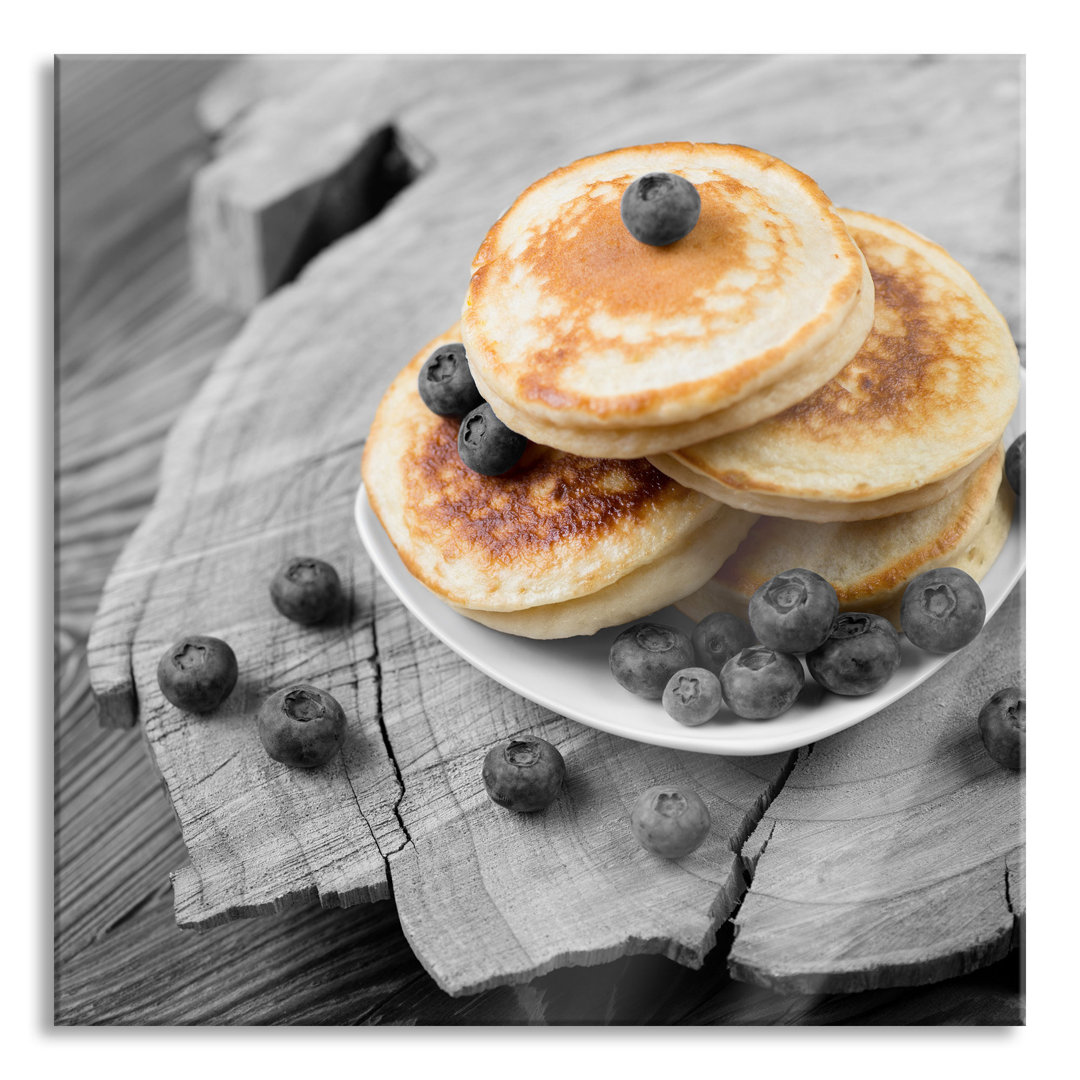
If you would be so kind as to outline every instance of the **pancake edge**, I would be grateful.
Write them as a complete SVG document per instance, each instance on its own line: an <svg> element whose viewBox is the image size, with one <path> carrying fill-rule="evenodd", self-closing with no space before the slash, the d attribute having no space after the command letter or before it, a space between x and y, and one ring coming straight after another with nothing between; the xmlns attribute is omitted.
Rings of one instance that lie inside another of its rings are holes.
<svg viewBox="0 0 1080 1080"><path fill-rule="evenodd" d="M498 612L470 609L454 604L449 605L460 614L500 632L541 640L591 635L602 629L650 615L699 589L717 571L717 559L722 564L738 547L758 517L738 511L722 511L684 539L678 547L593 593L556 604L541 605L512 612Z"/></svg>
<svg viewBox="0 0 1080 1080"><path fill-rule="evenodd" d="M921 484L912 485L903 481L879 482L876 490L856 495L836 484L831 490L800 490L791 482L769 479L769 469L757 469L756 474L734 465L728 468L707 461L711 440L705 440L659 456L647 455L655 466L681 482L724 502L762 514L816 520L857 520L900 512L933 502L937 495L916 502L902 498L907 493L921 491L938 482L954 483L957 470L981 463L1001 438L1016 407L1020 392L1021 368L1014 338L1005 318L972 274L942 246L900 223L868 212L841 208L837 210L850 229L874 230L891 242L906 246L924 258L944 259L942 273L963 289L995 328L1001 348L1002 373L1011 381L1011 395L993 410L998 423L985 432L986 442L979 447L972 438L962 454L957 448L939 461L935 472L926 474ZM868 506L876 502L889 508L864 514L853 508L851 517L839 510L841 506ZM752 435L752 427L738 433L744 439ZM779 423L778 416L761 422L765 425ZM883 501L896 496L896 501L888 505Z"/></svg>
<svg viewBox="0 0 1080 1080"><path fill-rule="evenodd" d="M858 584L839 589L840 610L878 614L888 619L899 631L901 602L908 583L921 572L949 565L963 570L980 582L997 558L1005 544L1011 527L1016 499L1003 474L994 498L980 517L972 522L955 544L945 551L920 559L918 553L907 556L912 565L901 581L888 589L868 596L851 594ZM750 596L715 581L715 576L695 592L674 605L684 614L696 621L715 611L726 612L747 620Z"/></svg>
<svg viewBox="0 0 1080 1080"><path fill-rule="evenodd" d="M804 498L731 488L722 484L713 477L701 474L672 455L649 456L648 460L660 470L678 482L727 505L761 515L790 518L821 523L866 520L890 516L927 506L955 491L991 456L1000 440L1000 436L975 458L947 475L921 487L898 492L884 497L844 501Z"/></svg>

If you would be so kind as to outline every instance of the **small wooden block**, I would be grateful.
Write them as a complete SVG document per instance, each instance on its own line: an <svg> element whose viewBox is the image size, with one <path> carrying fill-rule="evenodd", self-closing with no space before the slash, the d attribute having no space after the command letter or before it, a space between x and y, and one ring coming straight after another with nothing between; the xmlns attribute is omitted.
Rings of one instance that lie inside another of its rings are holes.
<svg viewBox="0 0 1080 1080"><path fill-rule="evenodd" d="M319 69L284 57L280 65L259 64L226 74L207 91L202 112L216 123L225 123L218 146L219 155L194 177L189 212L189 237L194 288L204 297L236 311L247 312L277 287L292 280L303 266L322 249L374 216L391 196L412 180L425 165L423 150L399 138L391 122L396 85L381 86L385 58L352 57ZM267 90L271 98L244 107L245 101Z"/></svg>

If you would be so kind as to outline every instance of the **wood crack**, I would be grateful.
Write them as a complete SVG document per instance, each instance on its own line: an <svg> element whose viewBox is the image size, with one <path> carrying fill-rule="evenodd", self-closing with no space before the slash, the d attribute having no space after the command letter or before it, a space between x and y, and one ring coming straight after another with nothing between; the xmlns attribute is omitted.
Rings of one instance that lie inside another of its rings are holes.
<svg viewBox="0 0 1080 1080"><path fill-rule="evenodd" d="M365 813L349 772L345 768L344 773L345 780L348 785L359 814L377 847L378 845L378 838L370 821Z"/></svg>
<svg viewBox="0 0 1080 1080"><path fill-rule="evenodd" d="M208 773L200 779L199 783L204 783L212 777L223 768L238 757L240 752L236 751L218 765Z"/></svg>
<svg viewBox="0 0 1080 1080"><path fill-rule="evenodd" d="M1007 909L1011 918L1010 951L1021 947L1024 927L1024 921L1022 913L1017 912L1013 903L1009 865L1006 857L1004 868L1004 893Z"/></svg>
<svg viewBox="0 0 1080 1080"><path fill-rule="evenodd" d="M755 856L744 853L746 843L783 789L799 761L813 753L813 744L798 750L792 751L775 782L768 785L760 798L748 812L736 834L732 837L731 848L737 855L742 871L742 891L727 919L732 925L747 894L751 889L756 868L776 829L777 821L773 822L768 835ZM728 948L729 952L733 942L729 942Z"/></svg>
<svg viewBox="0 0 1080 1080"><path fill-rule="evenodd" d="M394 751L385 720L383 697L383 678L379 647L379 634L377 613L373 604L372 619L372 636L373 654L371 658L374 672L374 682L376 715L386 752L394 771L398 786L398 796L392 809L405 839L396 849L388 852L382 851L386 866L387 881L392 895L393 891L390 862L390 856L396 854L412 843L412 837L400 811L405 792L404 780Z"/></svg>
<svg viewBox="0 0 1080 1080"><path fill-rule="evenodd" d="M141 706L135 669L133 643L132 638L128 660L128 664L130 691L126 699L130 704L131 713L130 720L122 726L131 727L136 724L141 713Z"/></svg>
<svg viewBox="0 0 1080 1080"><path fill-rule="evenodd" d="M774 821L766 838L756 855L744 855L740 853L740 856L744 870L746 883L744 894L750 890L756 868L768 845L771 840L777 826L778 822Z"/></svg>
<svg viewBox="0 0 1080 1080"><path fill-rule="evenodd" d="M761 795L748 810L738 829L731 838L730 843L731 850L742 857L742 848L783 788L795 768L800 756L800 751L791 751L775 782L767 784Z"/></svg>

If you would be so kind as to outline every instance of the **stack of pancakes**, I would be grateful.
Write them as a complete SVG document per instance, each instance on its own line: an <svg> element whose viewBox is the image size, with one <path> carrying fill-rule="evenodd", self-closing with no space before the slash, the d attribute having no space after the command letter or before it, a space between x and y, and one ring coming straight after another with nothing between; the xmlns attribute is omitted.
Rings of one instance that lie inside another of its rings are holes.
<svg viewBox="0 0 1080 1080"><path fill-rule="evenodd" d="M440 345L461 339L458 326L426 345L395 379L381 402L365 448L362 472L371 504L410 573L464 615L500 630L533 638L555 638L586 634L648 614L693 592L733 553L756 519L753 514L731 509L675 481L641 458L628 460L585 458L534 443L511 472L490 478L470 470L459 458L457 439L460 420L434 415L418 396L418 376L425 359Z"/></svg>
<svg viewBox="0 0 1080 1080"><path fill-rule="evenodd" d="M503 630L532 637L567 637L639 618L675 601L695 619L718 609L741 613L757 584L794 565L816 570L836 585L843 608L894 613L906 580L935 565L959 565L980 578L1005 543L1012 497L1001 476L1001 439L1020 390L1018 357L1006 323L973 279L940 248L899 225L871 215L835 209L813 181L773 157L744 147L678 143L617 150L558 170L526 190L491 230L477 253L460 326L425 347L395 381L381 404L364 453L364 480L373 507L412 574L465 615ZM419 368L436 344L463 341L477 387L502 421L534 442L520 464L502 477L482 477L462 465L456 450L457 421L430 414L416 391ZM658 170L690 179L701 197L701 217L688 236L663 248L635 241L620 219L620 197L634 178Z"/></svg>

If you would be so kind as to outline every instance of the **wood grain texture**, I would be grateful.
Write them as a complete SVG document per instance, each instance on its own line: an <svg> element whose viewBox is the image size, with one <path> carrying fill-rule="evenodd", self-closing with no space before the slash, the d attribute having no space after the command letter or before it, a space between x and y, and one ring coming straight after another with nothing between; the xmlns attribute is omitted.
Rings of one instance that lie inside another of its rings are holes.
<svg viewBox="0 0 1080 1080"><path fill-rule="evenodd" d="M400 949L405 943L393 918L361 926L351 944L337 945L364 911L388 910L385 904L343 912L297 912L188 935L177 930L162 874L184 851L135 731L95 735L81 652L86 627L114 552L147 507L164 430L235 325L190 296L183 278L182 213L163 207L153 224L113 245L71 244L86 267L83 289L98 288L98 303L74 303L62 288L61 303L74 315L62 325L62 339L80 346L61 350L61 394L79 406L82 460L76 469L61 467L60 528L68 515L78 526L59 547L60 604L58 669L65 690L57 699L58 797L68 807L57 834L69 853L56 872L70 900L58 906L58 941L67 942L58 972L58 1021L72 1023L292 1023L1017 1023L1021 1017L1016 955L983 971L922 989L879 991L837 997L782 995L731 982L724 969L726 935L700 971L686 971L661 958L632 957L591 968L555 971L523 987L497 989L459 999L448 998L414 963L412 976L397 985L367 965L359 981L348 968L368 935L378 951ZM799 58L719 58L706 79L726 110L752 112L751 98L777 79L811 83ZM100 87L113 112L107 112L89 92L84 113L68 112L70 126L87 125L83 143L109 145L102 130L129 138L114 117L128 112L131 61L101 77L79 74L79 88ZM154 59L167 78L138 77L143 129L162 134L151 107L175 112L192 98L170 65ZM274 941L287 940L307 978L262 982L259 972L275 969ZM988 105L1007 111L1016 62L998 61L1004 94L992 93ZM935 67L896 57L878 70L884 79ZM851 57L846 80L826 72L826 81L851 86L869 63ZM122 207L132 221L143 221L148 188ZM944 60L933 77L944 85L969 59ZM1016 272L1015 247L998 265L997 278L1007 280ZM978 274L1018 329L1019 312L1005 304L986 274ZM136 334L128 330L128 316L140 303L147 311ZM352 1008L360 980L376 1007ZM177 189L177 172L171 169L153 195ZM188 62L187 85L206 80L199 63ZM859 138L882 137L868 118ZM140 163L135 140L121 162ZM155 280L172 273L176 282L156 292ZM162 844L146 843L159 821ZM880 87L866 99L868 110L880 102ZM829 104L842 127L846 108ZM115 416L139 419L131 432ZM109 121L94 126L92 106ZM154 979L132 977L148 965ZM641 77L641 65L633 64L627 78ZM102 832L104 811L115 823ZM147 356L168 358L147 368ZM121 784L105 782L111 768ZM165 384L157 393L149 373ZM427 329L446 321L440 312ZM160 138L161 154L174 153Z"/></svg>
<svg viewBox="0 0 1080 1080"><path fill-rule="evenodd" d="M380 584L380 655L383 711L406 793L399 810L411 841L388 859L399 917L416 954L438 985L451 994L470 994L500 984L523 982L556 967L602 963L627 954L655 951L695 968L714 945L717 929L742 896L744 883L737 849L790 768L793 754L737 759L674 752L598 733L511 695L460 660L417 625ZM543 814L518 815L493 807L479 779L487 747L528 731L557 745L567 764L567 788ZM688 785L705 796L713 824L706 842L692 855L673 863L642 851L629 828L629 812L643 788L666 783Z"/></svg>
<svg viewBox="0 0 1080 1080"><path fill-rule="evenodd" d="M296 423L296 388L275 395L275 376L289 382L266 352L255 372L271 379L254 396L245 418L238 383L245 369L225 361L202 389L202 407L189 409L174 429L164 459L156 511L144 521L110 577L116 608L105 600L88 647L92 666L97 635L110 633L113 618L140 607L130 661L137 685L144 730L173 802L192 861L175 876L177 919L184 925L207 925L231 917L270 911L317 897L329 906L388 896L383 856L403 841L393 808L401 793L380 727L368 582L353 581L353 538L339 523L348 522L356 473L355 444L320 442L335 426L319 426L315 415ZM325 769L300 772L272 762L259 742L252 718L262 700L285 684L310 681L317 674L320 685L340 701L351 721L342 756ZM157 659L173 640L186 633L204 633L229 640L239 660L242 678L226 703L207 718L182 713L167 703L156 686ZM318 552L338 567L350 604L340 622L310 630L282 618L271 605L267 585L275 570L292 553ZM293 363L304 352L305 318L292 317L289 333L275 335L279 357L303 388L307 374Z"/></svg>
<svg viewBox="0 0 1080 1080"><path fill-rule="evenodd" d="M974 644L961 651L932 679L870 719L813 747L770 807L742 851L753 868L753 883L738 914L730 965L733 975L771 988L804 993L846 992L935 981L968 972L1001 958L1015 945L1024 911L1024 775L1001 767L984 751L977 725L978 712L994 690L1024 683L1024 649L1019 592L1014 592Z"/></svg>
<svg viewBox="0 0 1080 1080"><path fill-rule="evenodd" d="M109 570L153 499L164 437L239 324L191 296L186 258L185 211L191 177L204 159L204 138L194 121L194 96L224 65L223 61L141 57L112 62L61 58L55 83L58 110L56 448L56 696L54 829L55 944L59 968L168 884L168 872L184 858L184 849L158 772L151 764L141 731L103 734L90 688L85 650L87 634Z"/></svg>

